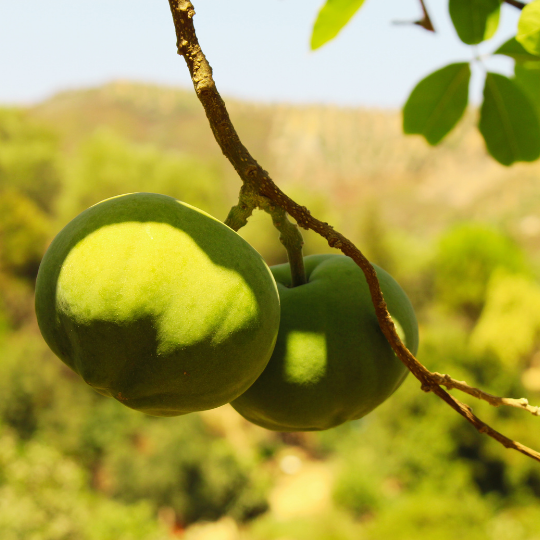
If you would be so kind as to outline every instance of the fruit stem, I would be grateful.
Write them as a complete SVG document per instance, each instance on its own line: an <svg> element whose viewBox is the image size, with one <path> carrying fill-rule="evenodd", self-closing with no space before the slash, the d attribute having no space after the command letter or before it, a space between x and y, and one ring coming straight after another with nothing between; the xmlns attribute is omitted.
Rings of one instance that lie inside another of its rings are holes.
<svg viewBox="0 0 540 540"><path fill-rule="evenodd" d="M298 224L293 224L288 218L284 209L270 203L261 206L261 208L270 214L274 225L280 232L280 240L287 252L292 277L291 287L293 288L307 283L302 251L304 243L303 238L298 228Z"/></svg>
<svg viewBox="0 0 540 540"><path fill-rule="evenodd" d="M288 255L288 259L291 270L291 275L292 281L291 286L292 288L307 283L304 264L302 251L287 250Z"/></svg>

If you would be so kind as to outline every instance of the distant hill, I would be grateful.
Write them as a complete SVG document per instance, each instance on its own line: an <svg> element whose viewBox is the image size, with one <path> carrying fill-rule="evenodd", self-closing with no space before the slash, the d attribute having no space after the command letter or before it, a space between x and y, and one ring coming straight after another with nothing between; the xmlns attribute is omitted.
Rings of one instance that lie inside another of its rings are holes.
<svg viewBox="0 0 540 540"><path fill-rule="evenodd" d="M323 106L264 105L226 100L231 117L245 145L281 188L310 208L314 214L330 222L354 239L361 237L366 217L376 215L383 225L422 238L429 238L456 220L478 220L503 226L530 248L540 247L540 163L516 165L510 168L503 168L488 157L482 140L475 129L476 111L469 111L465 119L440 147L431 148L419 137L403 136L399 112ZM61 93L32 109L31 114L53 124L61 133L67 150L101 127L106 126L133 141L150 142L164 149L175 149L215 162L222 172L224 180L231 183L231 197L234 203L235 174L215 143L203 111L193 91L123 82L115 82L102 87Z"/></svg>

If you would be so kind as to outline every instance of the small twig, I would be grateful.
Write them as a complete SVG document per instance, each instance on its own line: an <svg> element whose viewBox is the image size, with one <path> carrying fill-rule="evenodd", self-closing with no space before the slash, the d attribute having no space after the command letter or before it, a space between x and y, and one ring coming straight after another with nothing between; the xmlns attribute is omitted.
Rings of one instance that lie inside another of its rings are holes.
<svg viewBox="0 0 540 540"><path fill-rule="evenodd" d="M239 197L239 201L237 205L232 207L224 223L235 231L237 231L246 225L248 219L252 214L253 210L257 208L258 204L258 197L252 186L247 184L243 184L240 190Z"/></svg>
<svg viewBox="0 0 540 540"><path fill-rule="evenodd" d="M276 186L267 173L255 160L242 144L230 119L224 103L213 81L211 68L199 45L192 19L195 13L192 3L188 0L169 0L177 37L178 54L183 56L189 69L196 93L205 111L215 137L223 153L234 167L247 189L267 198L294 218L300 227L312 230L325 238L330 246L339 249L346 255L352 258L364 273L381 330L398 357L421 383L423 390L433 392L465 418L480 432L488 435L508 448L514 449L540 462L540 453L502 435L473 415L470 407L460 402L446 392L440 385L441 381L416 359L401 341L397 333L381 291L375 270L367 259L353 243L326 223L314 218L306 207L301 206L291 199Z"/></svg>
<svg viewBox="0 0 540 540"><path fill-rule="evenodd" d="M435 32L435 30L428 12L425 4L424 0L420 0L420 2L423 14L423 18L420 20L414 23L418 25L429 31L434 32Z"/></svg>
<svg viewBox="0 0 540 540"><path fill-rule="evenodd" d="M432 391L466 419L481 433L485 434L496 440L506 448L515 450L535 460L540 462L540 453L518 442L508 438L492 428L473 414L471 407L461 402L449 394L439 386L436 385L431 387L426 387L422 386L422 389L427 392Z"/></svg>
<svg viewBox="0 0 540 540"><path fill-rule="evenodd" d="M522 10L527 4L518 0L502 0L506 3L521 10Z"/></svg>
<svg viewBox="0 0 540 540"><path fill-rule="evenodd" d="M423 14L422 19L415 21L393 21L393 24L398 25L417 25L423 28L428 31L435 32L435 30L428 12L424 2L424 0L420 0L421 7Z"/></svg>
<svg viewBox="0 0 540 540"><path fill-rule="evenodd" d="M524 410L529 412L535 416L540 416L540 407L530 405L526 398L519 398L519 399L494 396L479 389L470 386L464 381L458 381L446 374L442 374L432 371L431 375L433 379L439 385L445 386L448 390L457 389L478 399L483 400L495 407L503 406L507 406Z"/></svg>

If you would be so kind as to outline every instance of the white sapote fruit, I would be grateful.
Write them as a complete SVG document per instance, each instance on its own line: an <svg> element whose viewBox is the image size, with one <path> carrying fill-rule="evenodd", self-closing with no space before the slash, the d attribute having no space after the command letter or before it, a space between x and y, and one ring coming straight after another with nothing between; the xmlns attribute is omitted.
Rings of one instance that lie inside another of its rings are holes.
<svg viewBox="0 0 540 540"><path fill-rule="evenodd" d="M256 380L266 366L275 344L280 318L279 299L275 282L269 269L259 254L233 230L204 212L168 196L149 193L134 193L108 199L84 211L67 225L52 242L42 261L36 283L36 314L43 337L55 354L97 391L118 400L127 406L156 416L172 416L217 407L237 398Z"/></svg>
<svg viewBox="0 0 540 540"><path fill-rule="evenodd" d="M309 256L304 259L307 279L307 283L291 288L290 266L286 264L270 268L277 282L281 305L281 319L277 342L271 358L264 372L246 392L232 402L232 406L249 421L271 430L282 431L308 431L328 429L350 420L361 418L387 399L403 383L408 371L395 354L380 329L364 274L351 258L341 255L328 254ZM402 340L412 353L416 354L418 346L418 327L413 307L403 290L387 272L375 266L385 300Z"/></svg>

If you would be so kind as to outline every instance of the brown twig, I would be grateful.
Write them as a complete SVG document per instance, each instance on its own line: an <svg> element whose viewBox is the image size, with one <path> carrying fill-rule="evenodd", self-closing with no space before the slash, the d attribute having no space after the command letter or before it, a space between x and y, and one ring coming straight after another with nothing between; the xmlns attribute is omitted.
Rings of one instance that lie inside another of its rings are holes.
<svg viewBox="0 0 540 540"><path fill-rule="evenodd" d="M503 435L489 426L473 414L471 407L461 402L449 394L439 386L437 385L430 387L421 386L424 391L432 391L466 419L480 432L489 436L496 440L505 447L509 449L513 449L535 460L540 462L540 453L526 446Z"/></svg>
<svg viewBox="0 0 540 540"><path fill-rule="evenodd" d="M393 21L393 24L398 25L410 25L410 24L419 26L423 28L428 31L435 32L435 30L425 4L424 0L420 0L421 7L423 14L422 19L415 21Z"/></svg>
<svg viewBox="0 0 540 540"><path fill-rule="evenodd" d="M472 412L470 407L460 402L446 392L440 385L454 380L438 377L432 373L415 358L400 340L384 300L374 268L356 246L331 226L313 217L308 209L298 204L281 191L270 178L267 172L258 164L241 142L230 119L224 103L216 88L212 75L212 70L199 45L192 20L195 12L190 0L169 0L177 37L178 54L184 57L186 62L198 97L202 104L215 137L223 153L229 160L248 189L268 198L294 218L300 227L312 230L325 238L330 246L340 249L344 254L352 258L365 274L377 318L381 329L395 353L420 382L424 391L432 391L470 422L479 432L485 433L505 446L516 450L540 462L540 453L502 435L476 417Z"/></svg>
<svg viewBox="0 0 540 540"><path fill-rule="evenodd" d="M434 32L435 32L435 30L428 12L425 4L424 0L420 0L420 2L423 14L423 18L420 20L415 22L415 24L420 26L429 31Z"/></svg>
<svg viewBox="0 0 540 540"><path fill-rule="evenodd" d="M506 3L521 10L522 10L527 4L518 0L502 0Z"/></svg>
<svg viewBox="0 0 540 540"><path fill-rule="evenodd" d="M530 405L526 398L515 399L495 396L476 388L470 386L464 381L459 381L452 378L449 375L432 372L433 380L436 380L438 385L445 386L448 390L457 389L474 397L485 401L494 407L507 406L524 410L529 412L535 416L540 416L540 407Z"/></svg>

